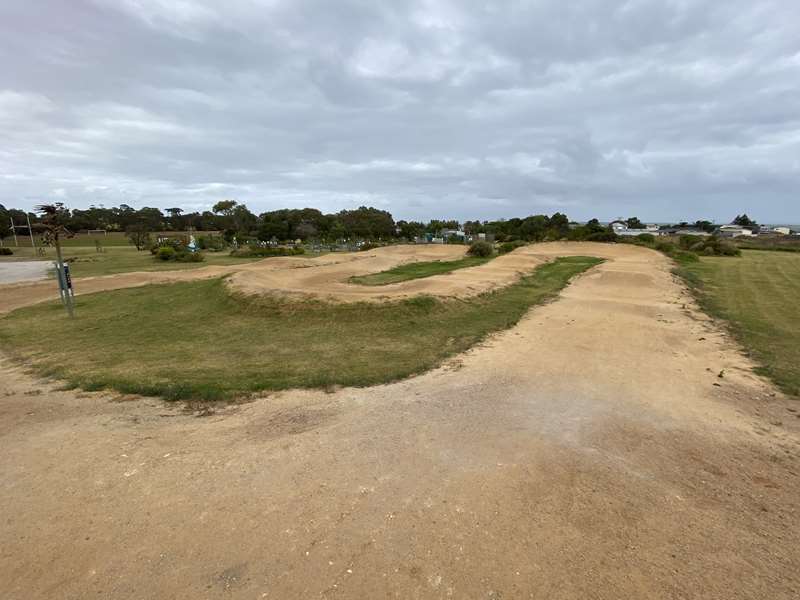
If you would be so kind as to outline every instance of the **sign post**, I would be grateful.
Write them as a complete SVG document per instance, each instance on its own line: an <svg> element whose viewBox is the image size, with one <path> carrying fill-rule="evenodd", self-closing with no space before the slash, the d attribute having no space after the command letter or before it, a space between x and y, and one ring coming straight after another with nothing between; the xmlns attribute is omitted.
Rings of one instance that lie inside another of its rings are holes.
<svg viewBox="0 0 800 600"><path fill-rule="evenodd" d="M65 306L70 317L74 317L74 311L73 302L74 292L72 287L71 276L69 270L69 265L63 261L60 249L60 245L56 244L57 256L56 269L61 299Z"/></svg>

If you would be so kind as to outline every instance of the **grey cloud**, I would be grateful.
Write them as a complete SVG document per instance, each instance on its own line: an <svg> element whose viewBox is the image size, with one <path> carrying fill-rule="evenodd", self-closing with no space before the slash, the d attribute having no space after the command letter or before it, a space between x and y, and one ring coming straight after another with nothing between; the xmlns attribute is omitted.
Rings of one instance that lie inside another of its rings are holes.
<svg viewBox="0 0 800 600"><path fill-rule="evenodd" d="M390 209L399 218L489 218L562 210L576 218L637 214L646 219L709 218L724 220L745 209L763 221L800 222L800 36L800 12L792 0L685 0L458 2L439 0L378 2L306 0L233 1L106 0L65 2L11 0L0 5L0 203L26 207L53 196L79 207L91 203L207 207L223 197L234 197L257 211L305 205L331 210L367 203Z"/></svg>

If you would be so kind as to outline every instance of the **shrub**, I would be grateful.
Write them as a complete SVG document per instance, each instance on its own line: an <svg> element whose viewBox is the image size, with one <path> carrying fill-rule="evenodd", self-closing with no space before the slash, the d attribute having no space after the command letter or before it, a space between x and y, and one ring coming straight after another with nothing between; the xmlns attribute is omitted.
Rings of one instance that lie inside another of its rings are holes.
<svg viewBox="0 0 800 600"><path fill-rule="evenodd" d="M174 247L170 246L161 246L157 248L155 254L156 258L163 261L174 260L177 253Z"/></svg>
<svg viewBox="0 0 800 600"><path fill-rule="evenodd" d="M737 246L730 242L722 241L718 245L717 252L722 255L727 256L741 256L741 250Z"/></svg>
<svg viewBox="0 0 800 600"><path fill-rule="evenodd" d="M705 242L703 241L698 241L690 246L689 250L693 251L694 252L700 252L705 250L706 246Z"/></svg>
<svg viewBox="0 0 800 600"><path fill-rule="evenodd" d="M359 249L361 251L366 251L381 247L380 245L372 242L367 242L361 245Z"/></svg>
<svg viewBox="0 0 800 600"><path fill-rule="evenodd" d="M674 253L670 256L675 260L680 263L687 263L700 261L698 255L692 252L679 250Z"/></svg>
<svg viewBox="0 0 800 600"><path fill-rule="evenodd" d="M675 252L676 248L675 244L669 241L665 240L660 240L655 243L654 248L659 251L667 254L671 254Z"/></svg>
<svg viewBox="0 0 800 600"><path fill-rule="evenodd" d="M493 253L493 245L485 241L474 241L470 246L467 252L468 255L475 257L490 257Z"/></svg>
<svg viewBox="0 0 800 600"><path fill-rule="evenodd" d="M714 256L716 253L713 247L714 246L707 246L704 248L702 248L702 244L700 244L703 254L707 256Z"/></svg>
<svg viewBox="0 0 800 600"><path fill-rule="evenodd" d="M243 258L258 257L267 257L288 256L301 255L305 253L305 249L301 247L290 248L288 247L270 247L252 246L248 245L235 249L230 252L230 256Z"/></svg>
<svg viewBox="0 0 800 600"><path fill-rule="evenodd" d="M637 235L637 239L648 244L650 244L654 243L656 238L653 234L645 233Z"/></svg>
<svg viewBox="0 0 800 600"><path fill-rule="evenodd" d="M13 251L9 248L5 247L0 247L0 255L4 255L8 256L13 255Z"/></svg>
<svg viewBox="0 0 800 600"><path fill-rule="evenodd" d="M223 250L226 246L225 240L220 236L198 236L197 241L198 248L214 252Z"/></svg>
<svg viewBox="0 0 800 600"><path fill-rule="evenodd" d="M612 231L599 231L588 234L585 238L585 241L600 242L613 242L617 241L617 235Z"/></svg>
<svg viewBox="0 0 800 600"><path fill-rule="evenodd" d="M526 245L524 241L518 240L514 241L502 243L499 247L499 253L502 254L508 253L518 248Z"/></svg>
<svg viewBox="0 0 800 600"><path fill-rule="evenodd" d="M191 252L188 251L184 252L177 252L175 255L175 260L179 262L202 262L205 260L205 256L199 252Z"/></svg>

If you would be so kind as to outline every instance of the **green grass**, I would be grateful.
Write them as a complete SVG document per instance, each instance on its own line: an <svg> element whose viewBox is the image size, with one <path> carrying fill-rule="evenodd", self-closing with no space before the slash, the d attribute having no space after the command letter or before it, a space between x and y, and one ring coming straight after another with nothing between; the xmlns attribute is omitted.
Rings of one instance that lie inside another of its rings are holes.
<svg viewBox="0 0 800 600"><path fill-rule="evenodd" d="M595 258L569 257L543 265L513 285L466 300L440 300L425 296L391 303L330 304L319 302L292 302L269 299L248 299L229 295L220 279L121 290L77 297L76 319L66 319L62 305L55 303L24 308L0 319L0 345L43 373L66 380L68 385L90 390L110 388L124 392L158 395L171 399L224 399L259 391L340 385L364 386L392 381L430 369L450 356L464 351L491 333L514 326L530 307L554 297L574 276L603 261Z"/></svg>
<svg viewBox="0 0 800 600"><path fill-rule="evenodd" d="M73 237L62 239L62 247L90 247L94 249L96 240L100 242L103 247L125 247L130 246L130 242L124 232L110 232L106 234L97 234L77 233ZM187 234L185 231L164 231L151 233L151 238L153 242L159 237L174 237L185 238ZM27 234L23 235L18 234L17 239L20 249L25 248L31 248L31 243L30 238ZM220 232L207 232L197 231L192 233L195 237L211 235L219 237ZM16 250L12 237L4 237L3 244ZM34 234L34 239L37 245L41 243L38 236Z"/></svg>
<svg viewBox="0 0 800 600"><path fill-rule="evenodd" d="M741 258L721 257L703 257L699 262L685 265L676 270L694 290L703 309L713 316L726 320L735 336L759 365L758 371L771 379L787 394L800 396L800 255L790 253L744 250Z"/></svg>
<svg viewBox="0 0 800 600"><path fill-rule="evenodd" d="M460 269L477 266L486 263L494 257L466 257L458 260L444 261L414 262L398 266L383 272L349 278L350 282L363 285L376 286L385 285L447 273Z"/></svg>
<svg viewBox="0 0 800 600"><path fill-rule="evenodd" d="M105 252L97 253L94 247L77 247L71 246L63 248L62 253L65 259L69 261L72 274L74 278L106 275L136 271L162 271L198 268L210 265L240 265L249 260L260 260L260 257L251 258L231 257L227 250L215 253L205 252L205 261L198 263L186 263L156 260L149 251L137 251L132 246L122 247L105 247ZM45 257L36 256L32 249L29 247L16 249L14 256L0 258L0 263L10 261L24 259L47 260L51 261L55 259L55 251L51 248L47 248Z"/></svg>

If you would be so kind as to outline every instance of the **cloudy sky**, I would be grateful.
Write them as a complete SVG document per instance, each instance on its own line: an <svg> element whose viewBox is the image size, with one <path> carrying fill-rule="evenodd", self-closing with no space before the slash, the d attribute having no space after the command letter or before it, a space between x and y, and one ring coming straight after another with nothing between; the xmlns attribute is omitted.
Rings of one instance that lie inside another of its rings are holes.
<svg viewBox="0 0 800 600"><path fill-rule="evenodd" d="M521 0L504 2L428 0L2 0L0 8L0 204L25 208L47 199L81 208L90 204L206 208L221 199L235 198L257 212L282 207L314 206L329 211L366 204L388 209L398 218L494 218L560 211L579 219L637 215L653 221L706 218L725 221L744 210L762 222L800 222L800 8L796 0Z"/></svg>

